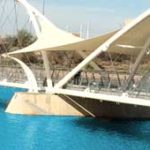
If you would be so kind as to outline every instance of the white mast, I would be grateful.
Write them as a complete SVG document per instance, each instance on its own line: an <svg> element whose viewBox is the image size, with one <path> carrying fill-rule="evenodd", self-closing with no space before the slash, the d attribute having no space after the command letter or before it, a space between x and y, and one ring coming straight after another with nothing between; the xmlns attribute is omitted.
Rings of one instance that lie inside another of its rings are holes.
<svg viewBox="0 0 150 150"><path fill-rule="evenodd" d="M41 31L38 23L35 17L36 14L37 16L37 14L48 22L47 19L44 18L40 13L40 12L35 9L25 0L18 0L18 2L19 2L26 8L32 22L35 30L35 32L38 38L40 37L41 33ZM41 54L42 52L43 61L46 73L47 81L47 85L50 90L52 87L52 81L50 75L50 70L49 61L47 55L47 53L42 51ZM43 5L44 7L44 2L46 1L43 1ZM44 9L45 9L43 6L43 11L44 13Z"/></svg>
<svg viewBox="0 0 150 150"><path fill-rule="evenodd" d="M50 69L49 62L47 54L47 52L45 51L40 52L42 53L43 61L46 73L47 82L48 90L47 92L50 92L50 90L52 87L53 86L52 81L50 74ZM43 10L42 11L44 16L45 12L45 0L43 0L43 9L42 7Z"/></svg>
<svg viewBox="0 0 150 150"><path fill-rule="evenodd" d="M90 26L90 22L88 22L87 25L87 30L86 35L86 39L89 39L90 33L89 32Z"/></svg>
<svg viewBox="0 0 150 150"><path fill-rule="evenodd" d="M83 25L81 23L80 28L80 38L83 38Z"/></svg>

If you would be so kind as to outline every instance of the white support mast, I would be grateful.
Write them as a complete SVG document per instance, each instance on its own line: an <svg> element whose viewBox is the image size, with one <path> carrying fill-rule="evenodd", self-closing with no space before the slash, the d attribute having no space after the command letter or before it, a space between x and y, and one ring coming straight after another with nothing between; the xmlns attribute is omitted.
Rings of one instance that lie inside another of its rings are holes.
<svg viewBox="0 0 150 150"><path fill-rule="evenodd" d="M39 36L40 38L40 33L41 33L39 25L35 17L36 13L37 14L41 16L41 13L30 5L26 0L17 0L21 3L22 3L25 8L26 8L32 22L35 30L35 32L38 38ZM53 88L52 87L52 81L50 75L50 70L49 61L47 55L48 54L44 51L40 52L42 53L43 60L46 73L47 81L48 90L49 89Z"/></svg>
<svg viewBox="0 0 150 150"><path fill-rule="evenodd" d="M81 23L80 28L80 38L83 38L83 25Z"/></svg>
<svg viewBox="0 0 150 150"><path fill-rule="evenodd" d="M88 22L87 25L86 38L87 39L89 39L90 35L90 30L89 32L90 28L90 22Z"/></svg>

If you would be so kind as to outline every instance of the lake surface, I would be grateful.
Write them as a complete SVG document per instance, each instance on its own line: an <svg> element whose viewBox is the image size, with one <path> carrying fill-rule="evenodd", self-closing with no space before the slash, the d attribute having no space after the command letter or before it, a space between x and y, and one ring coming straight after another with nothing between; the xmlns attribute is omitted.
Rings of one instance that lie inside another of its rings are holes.
<svg viewBox="0 0 150 150"><path fill-rule="evenodd" d="M99 119L90 118L74 117L69 117L39 116L29 116L13 115L5 113L4 110L8 102L6 101L12 96L14 91L20 91L20 89L5 88L1 87L0 88L0 149L3 150L128 150L150 150L150 121L111 121Z"/></svg>

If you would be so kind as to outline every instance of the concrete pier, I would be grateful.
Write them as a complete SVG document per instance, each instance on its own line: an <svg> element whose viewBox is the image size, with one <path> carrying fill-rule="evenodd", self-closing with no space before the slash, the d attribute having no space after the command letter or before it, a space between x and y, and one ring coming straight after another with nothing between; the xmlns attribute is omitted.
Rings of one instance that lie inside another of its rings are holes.
<svg viewBox="0 0 150 150"><path fill-rule="evenodd" d="M72 106L65 101L60 96L47 94L31 93L16 93L13 97L8 106L6 110L6 112L16 114L33 115L73 115L82 116L82 113L81 113Z"/></svg>

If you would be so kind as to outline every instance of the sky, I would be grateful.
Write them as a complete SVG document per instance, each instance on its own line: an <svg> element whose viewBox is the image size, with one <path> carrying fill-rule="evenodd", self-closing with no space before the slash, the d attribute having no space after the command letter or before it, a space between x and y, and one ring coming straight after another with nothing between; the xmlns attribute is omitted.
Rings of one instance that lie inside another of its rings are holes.
<svg viewBox="0 0 150 150"><path fill-rule="evenodd" d="M45 3L45 14L48 18L50 20L59 27L63 29L68 30L71 32L78 32L80 31L80 27L82 24L83 28L83 33L85 33L87 29L87 25L89 24L89 28L90 36L94 36L112 31L122 27L126 19L133 19L149 8L150 4L150 0L32 0L28 0L31 4L41 11L42 11L42 2L44 1ZM7 32L9 33L14 32L14 28L11 32L11 28L16 25L14 21L15 20L16 20L15 16L13 15L14 11L13 10L11 14L11 8L13 9L14 5L13 4L13 0L1 0L0 5L1 5L0 10L0 16L6 14L4 13L8 14L5 16L10 16L3 30L3 32ZM18 25L20 22L20 26L24 26L26 23L28 18L26 14L24 9L19 5L17 7L17 11L18 15L17 17ZM1 19L0 24L0 29L3 24L4 24L5 20L6 19ZM2 9L4 5L4 3L6 3L5 5L6 9ZM10 9L10 15L9 13L8 9L9 11Z"/></svg>

